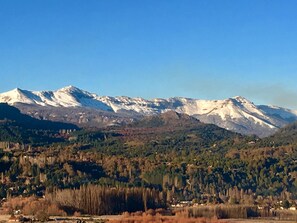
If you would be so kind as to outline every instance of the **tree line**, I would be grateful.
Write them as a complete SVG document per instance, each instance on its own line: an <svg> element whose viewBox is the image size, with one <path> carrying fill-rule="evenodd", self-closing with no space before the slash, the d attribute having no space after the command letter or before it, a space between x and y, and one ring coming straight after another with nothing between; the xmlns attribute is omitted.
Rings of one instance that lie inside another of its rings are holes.
<svg viewBox="0 0 297 223"><path fill-rule="evenodd" d="M123 188L105 187L89 184L80 186L78 189L56 189L46 192L46 198L53 202L57 203L64 210L69 213L76 211L89 214L96 215L117 214L126 211L130 212L143 211L150 209L162 208L166 206L166 193L154 189L144 188Z"/></svg>

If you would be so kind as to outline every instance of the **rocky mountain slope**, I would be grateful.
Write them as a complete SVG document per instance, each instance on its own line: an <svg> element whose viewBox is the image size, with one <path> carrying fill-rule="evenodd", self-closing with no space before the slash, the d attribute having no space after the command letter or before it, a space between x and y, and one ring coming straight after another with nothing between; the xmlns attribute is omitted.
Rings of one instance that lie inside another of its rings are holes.
<svg viewBox="0 0 297 223"><path fill-rule="evenodd" d="M117 125L123 123L128 123L141 117L163 113L170 110L180 113L184 113L197 118L202 122L214 124L226 129L244 134L255 134L261 137L267 136L272 134L282 127L297 120L297 111L292 110L275 106L259 105L259 106L244 98L239 96L222 100L205 100L177 97L166 99L156 99L148 100L141 98L99 96L72 86L69 86L55 91L32 91L16 89L0 94L0 102L5 102L18 108L23 112L37 118L59 121L66 121L84 126L101 127L109 125Z"/></svg>

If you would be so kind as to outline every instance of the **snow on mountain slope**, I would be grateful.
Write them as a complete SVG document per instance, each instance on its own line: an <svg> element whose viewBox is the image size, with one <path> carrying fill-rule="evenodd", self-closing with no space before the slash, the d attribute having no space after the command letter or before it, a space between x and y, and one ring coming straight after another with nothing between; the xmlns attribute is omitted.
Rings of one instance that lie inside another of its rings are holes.
<svg viewBox="0 0 297 223"><path fill-rule="evenodd" d="M8 92L0 94L0 102L5 102L11 105L16 105L20 103L28 105L33 105L44 108L48 107L67 108L76 108L74 107L93 109L111 113L131 116L136 115L141 116L159 114L171 110L181 113L184 113L195 117L206 123L211 123L227 129L245 134L256 134L260 136L266 136L273 133L279 128L289 123L297 120L297 112L292 110L279 107L262 105L258 106L243 97L239 96L222 100L204 100L178 97L166 99L160 99L146 100L142 98L99 96L72 86L68 86L56 91L30 91L18 89L18 88Z"/></svg>
<svg viewBox="0 0 297 223"><path fill-rule="evenodd" d="M282 119L286 119L288 120L295 119L295 118L297 115L297 111L292 110L276 106L274 106L260 105L259 108L260 109L266 113L266 114L271 115L278 117Z"/></svg>
<svg viewBox="0 0 297 223"><path fill-rule="evenodd" d="M21 102L21 103L30 104L35 103L35 99L37 101L39 101L39 98L31 92L29 91L22 90L18 88L17 88L10 91L0 94L0 100L1 102L5 102L11 105Z"/></svg>
<svg viewBox="0 0 297 223"><path fill-rule="evenodd" d="M96 95L69 85L68 87L62 88L56 91L29 91L18 89L18 88L8 92L0 94L0 102L5 102L11 105L18 103L37 105L43 106L64 107L89 107L108 111L112 109L107 105L96 99Z"/></svg>

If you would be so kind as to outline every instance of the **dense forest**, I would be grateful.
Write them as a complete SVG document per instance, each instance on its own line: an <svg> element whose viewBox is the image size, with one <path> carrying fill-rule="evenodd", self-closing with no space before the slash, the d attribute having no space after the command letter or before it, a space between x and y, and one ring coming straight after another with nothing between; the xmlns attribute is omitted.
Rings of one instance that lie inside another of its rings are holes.
<svg viewBox="0 0 297 223"><path fill-rule="evenodd" d="M111 127L106 129L69 131L74 126L63 126L63 129L26 127L11 119L5 119L1 122L0 165L1 180L0 187L0 197L14 197L19 195L30 196L34 195L41 196L45 195L53 201L57 202L68 211L79 211L83 213L102 214L119 213L125 211L136 211L176 204L182 201L189 201L197 203L211 203L244 204L248 205L259 204L279 206L281 201L289 206L295 206L297 187L297 132L296 123L281 130L271 137L260 139L255 136L243 136L212 125L204 124L195 119L185 115L169 112L159 116L147 118L142 121L122 127ZM105 208L95 209L105 202ZM136 199L140 204L131 205ZM37 144L33 137L40 139ZM38 138L41 133L43 137Z"/></svg>

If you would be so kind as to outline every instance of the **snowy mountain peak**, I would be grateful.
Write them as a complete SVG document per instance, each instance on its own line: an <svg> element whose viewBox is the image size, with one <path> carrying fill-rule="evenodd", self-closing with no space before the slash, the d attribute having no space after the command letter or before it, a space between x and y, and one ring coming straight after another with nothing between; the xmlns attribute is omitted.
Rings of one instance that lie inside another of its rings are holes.
<svg viewBox="0 0 297 223"><path fill-rule="evenodd" d="M180 97L175 97L167 99L160 98L149 100L141 98L133 98L125 96L118 97L104 96L99 96L70 85L55 91L28 91L17 88L7 92L0 94L0 102L5 102L11 105L19 106L22 109L20 105L34 105L26 109L41 109L65 108L65 112L67 112L66 108L70 108L93 109L97 111L103 111L113 116L118 114L122 117L136 117L159 114L164 112L171 111L182 113L198 118L202 122L215 124L224 128L245 134L256 134L260 136L265 136L271 134L279 128L293 121L297 120L297 112L275 106L258 106L242 96L237 96L223 100L204 100ZM64 116L61 116L61 122Z"/></svg>
<svg viewBox="0 0 297 223"><path fill-rule="evenodd" d="M4 93L0 94L0 102L4 102L10 104L14 104L19 102L22 103L29 104L33 103L32 99L31 98L32 95L29 94L32 92L24 90L23 90L19 88L16 88L12 90Z"/></svg>
<svg viewBox="0 0 297 223"><path fill-rule="evenodd" d="M253 103L244 97L242 96L236 96L231 98L239 102L244 103Z"/></svg>
<svg viewBox="0 0 297 223"><path fill-rule="evenodd" d="M19 88L16 88L11 91L16 92L21 92L23 90Z"/></svg>
<svg viewBox="0 0 297 223"><path fill-rule="evenodd" d="M58 91L67 92L71 92L69 93L74 92L85 92L77 87L70 85L68 86L67 86L57 90Z"/></svg>
<svg viewBox="0 0 297 223"><path fill-rule="evenodd" d="M14 96L18 95L25 94L25 90L23 90L19 88L16 88L14 89L5 93L9 94L7 95L13 95L11 96L16 95Z"/></svg>

